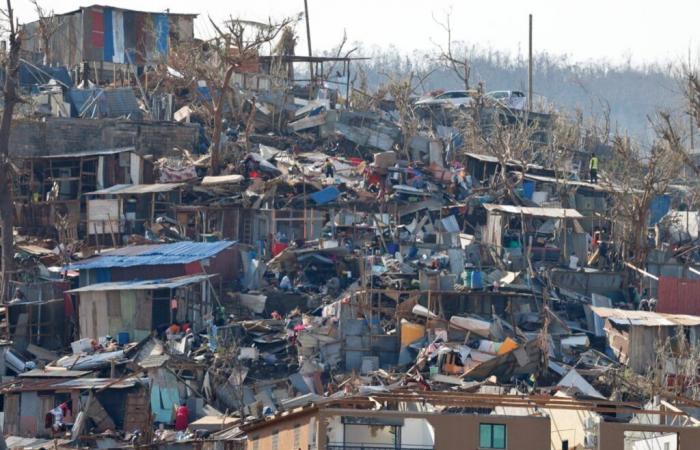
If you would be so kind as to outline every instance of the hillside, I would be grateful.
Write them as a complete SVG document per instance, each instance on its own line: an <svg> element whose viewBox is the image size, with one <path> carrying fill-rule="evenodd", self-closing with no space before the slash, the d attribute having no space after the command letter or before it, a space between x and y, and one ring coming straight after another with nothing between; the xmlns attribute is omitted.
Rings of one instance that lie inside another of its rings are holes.
<svg viewBox="0 0 700 450"><path fill-rule="evenodd" d="M659 110L682 112L684 103L675 68L670 65L637 67L628 64L614 65L603 62L574 63L568 57L542 54L536 56L534 70L534 89L537 95L545 97L560 110L572 112L579 109L586 116L599 115L605 104L609 105L613 125L642 140L647 140L649 129L647 117ZM435 53L415 52L410 55L403 55L393 48L383 49L377 48L361 49L356 53L373 58L362 65L371 87L375 87L387 81L386 73L395 76L405 76L412 71L427 72L437 68L425 82L425 90L462 88L461 83L451 71L440 68ZM486 90L504 90L508 89L527 90L527 60L525 56L514 56L491 50L471 50L471 83L483 82Z"/></svg>

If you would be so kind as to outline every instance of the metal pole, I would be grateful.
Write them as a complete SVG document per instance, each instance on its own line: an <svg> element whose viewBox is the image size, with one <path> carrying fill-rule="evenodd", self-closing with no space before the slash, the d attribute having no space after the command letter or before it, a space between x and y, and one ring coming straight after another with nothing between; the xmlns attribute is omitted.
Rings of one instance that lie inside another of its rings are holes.
<svg viewBox="0 0 700 450"><path fill-rule="evenodd" d="M310 59L312 57L312 48L310 31L310 27L308 7L308 1L304 0L306 31L307 35L308 55ZM309 62L310 78L313 82L314 77L313 62L310 60Z"/></svg>
<svg viewBox="0 0 700 450"><path fill-rule="evenodd" d="M689 121L690 143L690 147L691 153L694 149L694 125L693 120L692 101L689 104L690 109L689 112ZM692 56L691 54L692 50L689 46L688 53L688 77L689 99L692 94L692 84L691 80L692 74Z"/></svg>
<svg viewBox="0 0 700 450"><path fill-rule="evenodd" d="M347 67L346 76L346 97L345 106L349 111L350 91L350 69L351 65L349 60L347 61L346 62Z"/></svg>
<svg viewBox="0 0 700 450"><path fill-rule="evenodd" d="M528 65L528 111L532 111L533 97L533 17L531 13L529 16L529 45L528 50L529 54Z"/></svg>

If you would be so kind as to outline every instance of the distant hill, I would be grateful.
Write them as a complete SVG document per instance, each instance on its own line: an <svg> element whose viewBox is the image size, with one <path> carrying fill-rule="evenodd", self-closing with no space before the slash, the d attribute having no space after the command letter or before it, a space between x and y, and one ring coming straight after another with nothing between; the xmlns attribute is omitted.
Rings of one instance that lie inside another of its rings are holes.
<svg viewBox="0 0 700 450"><path fill-rule="evenodd" d="M612 125L645 142L650 134L648 116L660 110L682 113L684 102L675 69L671 65L665 66L655 65L636 67L629 64L613 65L602 62L578 64L571 62L567 56L536 55L534 69L534 89L537 94L546 98L559 109L570 112L579 109L586 116L599 113L605 101L610 106ZM483 81L487 90L518 90L527 91L527 60L525 56L514 56L491 50L471 50L471 82L474 87L478 81ZM436 55L416 52L408 56L400 54L395 48L382 49L378 48L360 49L355 54L373 58L361 64L365 70L370 87L375 88L387 80L385 73L404 77L412 71L426 72L440 66L436 61ZM439 69L430 76L425 84L426 90L441 89L454 89L463 87L451 71ZM357 87L357 78L353 76Z"/></svg>

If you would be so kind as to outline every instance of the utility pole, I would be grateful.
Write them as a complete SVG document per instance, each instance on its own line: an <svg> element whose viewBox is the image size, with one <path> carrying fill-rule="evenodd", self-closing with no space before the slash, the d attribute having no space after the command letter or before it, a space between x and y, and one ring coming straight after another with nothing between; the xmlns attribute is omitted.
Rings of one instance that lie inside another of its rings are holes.
<svg viewBox="0 0 700 450"><path fill-rule="evenodd" d="M693 109L692 101L689 96L689 126L690 144L690 148L691 154L695 148L694 141L694 124ZM692 46L689 46L688 53L688 84L689 94L693 93L692 92L692 76L693 72L692 67L692 56L691 54L692 50Z"/></svg>
<svg viewBox="0 0 700 450"><path fill-rule="evenodd" d="M529 36L528 59L528 112L532 111L533 101L533 15L529 13Z"/></svg>
<svg viewBox="0 0 700 450"><path fill-rule="evenodd" d="M310 31L310 27L308 7L308 0L304 0L305 15L306 29L307 37L308 51L308 55L311 60L312 54L312 48ZM313 82L314 76L313 63L310 59L309 64L309 68L310 78Z"/></svg>

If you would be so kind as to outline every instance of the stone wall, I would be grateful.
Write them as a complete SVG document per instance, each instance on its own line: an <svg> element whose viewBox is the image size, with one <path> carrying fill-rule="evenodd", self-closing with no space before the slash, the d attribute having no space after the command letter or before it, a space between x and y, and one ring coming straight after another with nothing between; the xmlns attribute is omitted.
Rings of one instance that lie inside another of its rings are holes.
<svg viewBox="0 0 700 450"><path fill-rule="evenodd" d="M177 147L192 151L197 141L199 125L168 122L154 122L107 119L50 118L43 120L22 119L14 121L10 138L10 151L13 156L35 157L123 147L134 146L137 152L143 155L151 154L157 157Z"/></svg>

